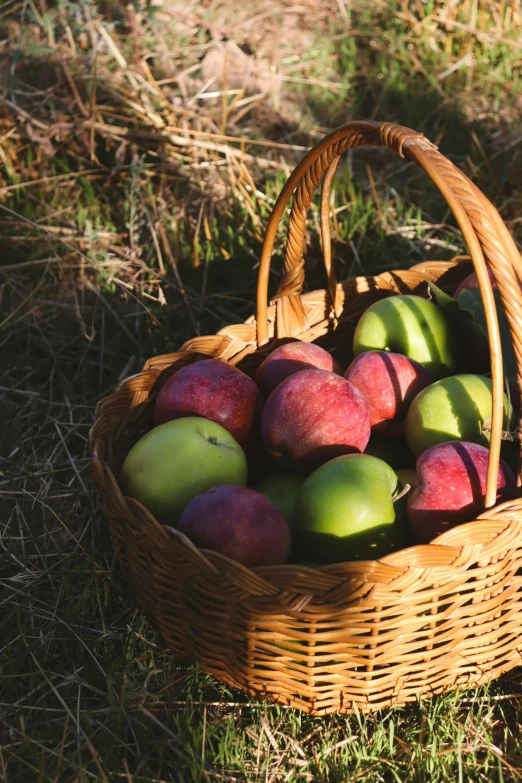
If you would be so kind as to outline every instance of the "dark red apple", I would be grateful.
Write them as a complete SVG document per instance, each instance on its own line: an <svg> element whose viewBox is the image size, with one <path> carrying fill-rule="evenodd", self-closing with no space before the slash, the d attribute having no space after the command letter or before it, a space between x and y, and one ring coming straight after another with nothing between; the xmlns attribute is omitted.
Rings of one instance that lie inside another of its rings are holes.
<svg viewBox="0 0 522 783"><path fill-rule="evenodd" d="M461 366L466 370L482 374L490 373L490 357L487 337L478 335L470 329L463 329L459 334L458 338L461 357ZM476 273L472 272L459 285L454 294L454 298L458 300L459 294L464 290L477 290L479 287L478 279ZM493 289L496 289L496 284L490 270L488 268L488 275Z"/></svg>
<svg viewBox="0 0 522 783"><path fill-rule="evenodd" d="M460 348L462 356L462 367L485 375L490 372L490 356L487 337L479 335L469 329L464 329L460 335ZM503 354L505 365L513 367L515 361L511 340L508 336L508 325L503 307L497 297L497 311L499 318L499 322ZM464 289L473 291L479 288L478 279L474 271L459 285L453 297L458 300L460 294ZM477 311L479 317L474 320L484 323L483 309L481 301L475 300L474 307L469 300L461 304ZM512 403L518 415L520 409L520 395L514 382L513 388ZM489 279L493 289L498 288L491 272L488 268ZM519 285L522 291L522 282L519 281ZM507 376L512 375L505 370Z"/></svg>
<svg viewBox="0 0 522 783"><path fill-rule="evenodd" d="M235 367L214 359L209 359L196 362L181 369L168 379L160 391L156 400L154 412L154 422L155 426L170 420L190 416L198 416L217 422L227 430L243 448L250 450L254 427L259 421L262 404L260 393L254 381Z"/></svg>
<svg viewBox="0 0 522 783"><path fill-rule="evenodd" d="M403 430L402 421L390 421L404 418L407 410L414 397L424 388L432 382L430 374L423 365L401 354L385 351L367 351L356 357L343 376L358 389L366 398L370 412L370 423L375 432L385 434L401 434Z"/></svg>
<svg viewBox="0 0 522 783"><path fill-rule="evenodd" d="M459 294L464 289L468 289L473 290L479 288L479 284L477 276L475 272L473 272L465 278L459 285L456 290L454 294L454 298L457 299ZM492 272L488 267L488 273L491 284L494 289L497 287Z"/></svg>
<svg viewBox="0 0 522 783"><path fill-rule="evenodd" d="M330 459L345 454L364 451L370 436L370 416L367 402L362 394L348 381L333 373L317 369L301 371L289 377L274 390L265 403L261 426L263 441L269 454L281 468L304 473L309 472Z"/></svg>
<svg viewBox="0 0 522 783"><path fill-rule="evenodd" d="M249 567L268 565L277 565L285 563L290 552L291 540L290 530L281 511L258 491L241 486L225 485L215 487L196 497L185 507L177 529L186 535L196 546L218 552Z"/></svg>
<svg viewBox="0 0 522 783"><path fill-rule="evenodd" d="M416 464L416 471L420 484L408 494L408 520L417 543L426 544L447 530L460 524L473 520L484 511L487 472L489 452L484 446L464 441L452 441L439 444L430 448L419 457ZM514 474L505 462L501 459L497 487L497 503L511 499L515 496L516 483Z"/></svg>
<svg viewBox="0 0 522 783"><path fill-rule="evenodd" d="M267 356L256 372L255 379L263 394L267 397L286 378L302 370L309 369L319 369L341 374L341 369L336 361L326 350L315 344L298 341L281 345Z"/></svg>
<svg viewBox="0 0 522 783"><path fill-rule="evenodd" d="M475 272L473 272L460 283L456 290L454 294L454 298L457 299L461 291L464 289L474 290L479 288L478 278ZM496 280L495 282L492 271L488 267L488 274L491 285L493 289L497 288ZM522 290L522 283L519 284Z"/></svg>

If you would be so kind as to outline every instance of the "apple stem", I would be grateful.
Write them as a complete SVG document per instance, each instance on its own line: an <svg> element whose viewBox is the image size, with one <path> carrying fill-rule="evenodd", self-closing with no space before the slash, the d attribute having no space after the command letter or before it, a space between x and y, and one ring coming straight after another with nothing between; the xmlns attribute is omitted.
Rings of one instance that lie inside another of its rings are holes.
<svg viewBox="0 0 522 783"><path fill-rule="evenodd" d="M410 490L411 489L411 485L410 484L406 484L403 488L400 493L399 493L393 498L393 502L394 504L400 499L406 495Z"/></svg>

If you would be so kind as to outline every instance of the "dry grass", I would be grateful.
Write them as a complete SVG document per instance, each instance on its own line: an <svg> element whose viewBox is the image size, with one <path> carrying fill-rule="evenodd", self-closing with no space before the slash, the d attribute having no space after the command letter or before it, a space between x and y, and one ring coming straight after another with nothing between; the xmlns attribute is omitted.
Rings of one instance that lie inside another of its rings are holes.
<svg viewBox="0 0 522 783"><path fill-rule="evenodd" d="M0 546L0 781L19 781L330 781L519 780L522 755L519 671L484 689L370 717L314 719L269 705L252 705L192 667L176 663L135 607L114 563L104 519L97 513L91 491L86 441L95 402L151 355L175 348L190 336L242 320L252 313L257 258L264 225L279 188L302 152L326 131L350 117L388 118L423 130L491 196L519 242L522 210L520 108L522 47L520 2L513 0L355 2L315 0L180 3L175 0L130 4L33 0L3 0L0 11L0 341L1 354ZM339 175L333 202L336 264L341 277L355 271L407 266L426 257L446 257L464 248L449 214L419 172L374 150L349 159ZM316 213L311 214L308 265L310 287L322 287ZM375 183L378 205L368 181L367 165Z"/></svg>

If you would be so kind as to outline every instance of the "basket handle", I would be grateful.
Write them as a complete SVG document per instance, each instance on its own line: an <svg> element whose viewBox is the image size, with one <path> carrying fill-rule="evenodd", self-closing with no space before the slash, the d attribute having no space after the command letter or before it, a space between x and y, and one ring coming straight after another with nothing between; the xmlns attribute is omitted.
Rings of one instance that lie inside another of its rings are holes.
<svg viewBox="0 0 522 783"><path fill-rule="evenodd" d="M297 336L309 327L306 308L301 298L304 280L304 248L307 217L312 199L319 182L324 178L321 202L321 231L329 291L334 312L339 313L340 292L331 263L329 216L329 198L332 180L341 154L348 149L365 145L386 147L401 157L415 161L428 175L443 195L462 232L470 253L478 280L485 312L492 370L492 423L486 494L486 508L495 505L502 432L504 384L500 335L495 302L485 263L491 268L509 324L517 365L518 384L522 391L522 295L519 283L522 279L522 259L510 234L497 211L480 190L423 135L408 128L390 123L373 121L354 121L336 129L310 150L294 170L280 193L268 222L261 254L258 279L256 321L258 347L267 344L269 337L268 308L268 280L271 258L277 229L290 199L294 195L290 216L282 280L274 299L276 306L275 333L277 337ZM518 437L522 449L522 427L519 421ZM519 469L518 486L522 483Z"/></svg>

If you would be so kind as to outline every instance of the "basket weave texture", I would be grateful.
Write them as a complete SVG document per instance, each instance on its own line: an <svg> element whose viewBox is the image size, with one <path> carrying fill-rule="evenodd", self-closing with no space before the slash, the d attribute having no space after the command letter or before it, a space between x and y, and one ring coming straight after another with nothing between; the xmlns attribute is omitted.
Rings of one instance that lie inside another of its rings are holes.
<svg viewBox="0 0 522 783"><path fill-rule="evenodd" d="M498 322L486 266L492 270L509 322L521 382L522 354L522 263L518 250L496 210L480 191L423 136L401 126L369 121L351 123L334 131L308 153L286 183L271 215L261 256L256 316L212 335L189 340L178 352L149 359L142 372L122 382L113 393L99 402L90 438L95 483L109 523L115 552L141 608L156 625L176 657L199 661L203 668L231 686L317 715L354 710L371 711L460 687L485 683L522 661L522 499L517 499L488 510L475 521L448 531L431 544L411 547L378 560L331 565L316 569L293 565L249 569L214 552L198 549L183 535L158 523L140 503L121 494L117 479L123 459L136 439L151 426L154 398L165 379L188 363L210 356L252 373L279 339L291 337L310 342L321 339L332 344L349 341L358 316L375 300L396 293L427 295L427 280L450 292L471 270L469 257L421 264L409 269L337 282L332 268L329 223L330 188L340 155L347 149L365 144L385 147L422 167L442 192L463 233L480 283L488 323L493 383L493 413L486 507L493 506L496 489L502 420L503 377ZM314 192L322 179L321 230L328 288L303 294L304 270L303 254L307 214ZM267 304L268 273L276 229L293 194L282 282L272 303Z"/></svg>

